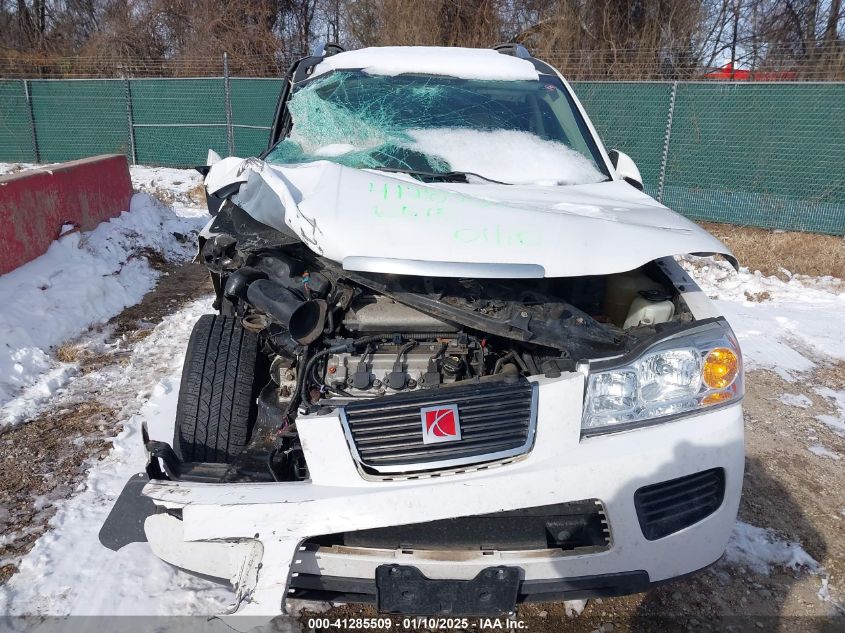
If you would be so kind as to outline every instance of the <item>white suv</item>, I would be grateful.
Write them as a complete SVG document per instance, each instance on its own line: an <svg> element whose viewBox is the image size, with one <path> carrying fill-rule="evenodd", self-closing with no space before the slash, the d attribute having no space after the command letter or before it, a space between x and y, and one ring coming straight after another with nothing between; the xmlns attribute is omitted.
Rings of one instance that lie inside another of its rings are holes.
<svg viewBox="0 0 845 633"><path fill-rule="evenodd" d="M199 319L189 343L172 444L143 434L150 457L147 472L131 479L100 536L110 548L145 539L159 557L181 568L233 583L238 593L234 614L270 617L283 611L286 597L375 603L383 613L485 615L512 612L518 602L621 595L706 567L721 557L737 514L744 467L742 355L730 327L672 256L690 253L732 255L718 240L645 194L635 163L620 151L607 152L572 90L556 70L515 45L488 50L449 48L374 48L344 52L334 45L295 63L283 88L268 150L261 158L211 158L205 180L212 219L201 235L200 252L216 288L215 313Z"/></svg>

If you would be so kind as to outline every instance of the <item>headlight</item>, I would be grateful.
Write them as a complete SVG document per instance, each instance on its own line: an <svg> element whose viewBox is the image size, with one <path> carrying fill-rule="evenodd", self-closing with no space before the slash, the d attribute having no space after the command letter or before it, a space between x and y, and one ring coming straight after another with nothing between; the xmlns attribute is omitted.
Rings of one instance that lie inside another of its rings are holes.
<svg viewBox="0 0 845 633"><path fill-rule="evenodd" d="M729 403L740 399L744 394L741 355L735 336L722 319L704 323L697 327L674 334L649 346L632 356L590 364L581 430L586 434L592 434L619 430L663 421L699 410Z"/></svg>

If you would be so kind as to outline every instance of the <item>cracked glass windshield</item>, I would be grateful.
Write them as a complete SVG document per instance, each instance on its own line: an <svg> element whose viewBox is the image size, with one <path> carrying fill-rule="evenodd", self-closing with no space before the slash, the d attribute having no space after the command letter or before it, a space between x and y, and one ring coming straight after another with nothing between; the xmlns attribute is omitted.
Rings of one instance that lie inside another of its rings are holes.
<svg viewBox="0 0 845 633"><path fill-rule="evenodd" d="M470 182L492 180L510 184L564 185L600 182L608 179L596 147L573 103L557 78L512 81L472 80L426 75L374 76L358 71L338 71L300 86L287 103L292 121L291 133L271 150L265 159L275 165L327 160L352 167L416 172L422 179L436 180L459 171Z"/></svg>

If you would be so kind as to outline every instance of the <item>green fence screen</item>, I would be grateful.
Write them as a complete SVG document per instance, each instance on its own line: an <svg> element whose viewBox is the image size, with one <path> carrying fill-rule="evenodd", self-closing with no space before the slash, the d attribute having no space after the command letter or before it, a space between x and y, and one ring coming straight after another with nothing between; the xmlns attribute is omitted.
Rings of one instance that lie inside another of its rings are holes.
<svg viewBox="0 0 845 633"><path fill-rule="evenodd" d="M90 155L106 153L126 153L129 149L128 123L125 98L122 84L95 80L30 81L31 100L40 162L60 162Z"/></svg>
<svg viewBox="0 0 845 633"><path fill-rule="evenodd" d="M0 160L9 161L32 161L36 159L33 143L33 131L30 125L29 109L24 82L10 81L0 81Z"/></svg>
<svg viewBox="0 0 845 633"><path fill-rule="evenodd" d="M837 234L845 233L845 182L841 167L845 156L845 85L809 84L751 84L720 85L690 84L678 90L668 150L663 202L690 218L777 228L805 230Z"/></svg>
<svg viewBox="0 0 845 633"><path fill-rule="evenodd" d="M234 154L240 156L251 156L261 152L267 145L269 128L274 117L278 98L283 81L274 79L231 79L230 84L230 93L234 141Z"/></svg>
<svg viewBox="0 0 845 633"><path fill-rule="evenodd" d="M637 83L577 82L572 85L608 149L617 149L631 156L637 164L643 179L645 191L653 196L657 196L663 147L663 140L666 130L668 112L673 84L663 83Z"/></svg>
<svg viewBox="0 0 845 633"><path fill-rule="evenodd" d="M845 235L845 83L575 82L573 86L607 146L628 153L640 167L647 193L692 219ZM0 80L0 161L27 162L56 162L102 153L121 152L140 165L190 166L204 163L209 147L222 155L251 156L264 151L281 86L282 79L199 78L193 79L21 80Z"/></svg>

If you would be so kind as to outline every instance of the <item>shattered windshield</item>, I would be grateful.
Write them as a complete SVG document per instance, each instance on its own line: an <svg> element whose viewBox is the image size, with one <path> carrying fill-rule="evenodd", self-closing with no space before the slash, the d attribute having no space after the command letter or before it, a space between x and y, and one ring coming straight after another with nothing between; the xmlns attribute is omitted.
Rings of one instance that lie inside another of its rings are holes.
<svg viewBox="0 0 845 633"><path fill-rule="evenodd" d="M328 160L352 167L418 172L424 174L467 173L506 183L559 185L595 183L609 179L593 140L564 87L557 78L543 76L539 80L472 80L425 75L371 76L359 71L338 71L300 85L287 103L292 122L291 132L266 155L267 162L283 164Z"/></svg>

